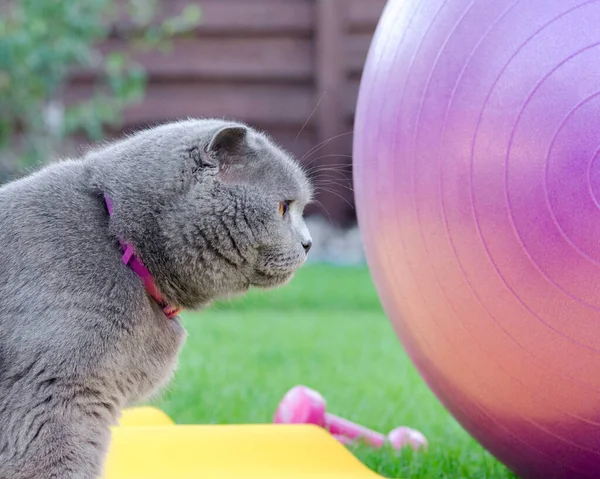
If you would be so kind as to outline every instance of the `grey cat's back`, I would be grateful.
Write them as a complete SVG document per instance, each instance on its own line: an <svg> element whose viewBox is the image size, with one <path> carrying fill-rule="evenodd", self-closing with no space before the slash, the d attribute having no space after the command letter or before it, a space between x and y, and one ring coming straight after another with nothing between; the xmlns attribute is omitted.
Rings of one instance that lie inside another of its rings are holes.
<svg viewBox="0 0 600 479"><path fill-rule="evenodd" d="M152 308L142 285L132 271L122 265L118 243L107 227L109 220L101 192L90 187L85 164L80 161L66 161L52 165L37 173L0 189L0 296L0 334L10 334L8 345L25 342L26 349L53 347L62 354L61 363L82 359L74 351L90 346L86 352L91 364L103 354L102 344L97 342L98 337L111 343L134 329L135 324L155 315L158 323L165 323L159 308ZM73 364L74 368L83 368L84 364ZM73 349L73 355L69 355L69 349Z"/></svg>
<svg viewBox="0 0 600 479"><path fill-rule="evenodd" d="M52 459L29 470L17 470L24 463L36 464L34 457L44 453L34 442L60 433L62 421L60 416L67 414L61 403L69 398L68 387L64 388L69 376L78 375L78 365L73 363L76 356L73 352L83 327L74 320L68 329L59 314L65 314L60 305L62 288L70 284L71 270L60 269L68 262L68 248L72 247L69 231L60 220L69 215L74 196L82 196L75 185L79 165L65 163L56 165L0 189L0 335L0 477L41 477L44 473L41 468L52 470L53 462L62 462L61 458ZM71 258L77 260L76 251ZM70 179L63 183L62 177Z"/></svg>
<svg viewBox="0 0 600 479"><path fill-rule="evenodd" d="M66 299L73 301L80 291L70 291L74 284L72 279L89 271L94 265L90 262L103 248L108 251L108 238L101 225L106 222L98 201L83 184L84 168L80 162L66 161L51 166L28 177L0 188L0 243L2 250L0 262L0 322L3 331L18 328L30 322L39 322L35 315L52 313L52 306ZM20 315L20 319L13 324L5 319L12 314ZM98 275L107 270L105 265L96 265ZM88 289L85 284L80 283L81 293Z"/></svg>
<svg viewBox="0 0 600 479"><path fill-rule="evenodd" d="M157 385L154 376L168 376L185 335L178 323L165 321L159 312L151 308L142 285L131 277L133 273L122 265L117 242L107 229L108 217L100 192L90 187L84 162L66 160L0 189L0 478L50 477L54 468L59 471L80 471L84 474L67 477L90 477L101 467L99 451L106 450L108 433L100 424L114 423L126 399L141 399L146 392ZM55 450L44 450L45 446L72 428L77 425L69 440ZM147 370L150 348L159 352L157 371ZM89 441L89 434L96 429L96 439ZM30 464L32 469L22 469L22 463ZM135 328L144 320L144 328Z"/></svg>

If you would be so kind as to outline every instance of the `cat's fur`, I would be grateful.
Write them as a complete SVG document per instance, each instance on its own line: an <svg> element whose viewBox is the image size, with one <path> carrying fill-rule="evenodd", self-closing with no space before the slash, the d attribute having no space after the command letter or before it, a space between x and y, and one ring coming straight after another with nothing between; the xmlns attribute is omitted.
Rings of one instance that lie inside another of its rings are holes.
<svg viewBox="0 0 600 479"><path fill-rule="evenodd" d="M155 127L85 155L82 159L62 161L0 188L0 479L66 478L89 479L101 474L109 441L109 426L117 421L121 409L154 393L170 379L186 333L177 320L167 320L159 305L147 293L139 277L122 262L118 237L130 242L170 304L192 309L201 308L217 298L245 292L250 286L271 287L285 283L305 260L310 237L301 214L311 198L311 184L298 164L262 134L244 125L216 120L192 120ZM294 200L288 213L280 217L279 205L282 200ZM105 192L113 200L114 212L110 219L103 198Z"/></svg>

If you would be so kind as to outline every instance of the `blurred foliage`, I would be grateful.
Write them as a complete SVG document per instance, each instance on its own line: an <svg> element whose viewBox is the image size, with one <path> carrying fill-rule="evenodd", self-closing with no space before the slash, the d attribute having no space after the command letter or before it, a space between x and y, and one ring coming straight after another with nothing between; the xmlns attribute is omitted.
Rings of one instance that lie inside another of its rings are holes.
<svg viewBox="0 0 600 479"><path fill-rule="evenodd" d="M139 49L169 49L172 37L190 31L200 21L200 8L190 4L175 17L157 19L160 5L159 0L0 0L0 160L4 159L4 169L6 174L6 158L10 157L8 168L26 168L48 160L59 144L70 134L76 131L85 133L90 140L98 140L106 126L118 126L124 108L143 99L147 79L143 67L134 63L129 55ZM64 105L63 99L71 74L77 69L94 73L95 82L92 96L71 105ZM99 46L111 35L125 39L123 50L107 52ZM0 183L3 175L0 168Z"/></svg>

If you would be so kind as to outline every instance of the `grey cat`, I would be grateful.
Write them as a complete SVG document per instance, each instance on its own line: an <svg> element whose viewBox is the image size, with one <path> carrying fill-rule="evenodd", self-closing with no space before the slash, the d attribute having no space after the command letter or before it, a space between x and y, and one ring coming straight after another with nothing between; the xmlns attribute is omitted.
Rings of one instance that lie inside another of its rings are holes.
<svg viewBox="0 0 600 479"><path fill-rule="evenodd" d="M0 478L93 478L101 475L110 437L110 426L116 423L122 408L150 397L170 380L186 333L177 319L167 319L166 307L200 309L215 299L242 293L252 286L269 288L284 284L305 261L311 241L302 213L312 194L312 186L301 167L266 136L242 124L210 119L182 121L153 128L88 153L80 159L64 160L0 188ZM161 304L123 257L126 245L151 273Z"/></svg>

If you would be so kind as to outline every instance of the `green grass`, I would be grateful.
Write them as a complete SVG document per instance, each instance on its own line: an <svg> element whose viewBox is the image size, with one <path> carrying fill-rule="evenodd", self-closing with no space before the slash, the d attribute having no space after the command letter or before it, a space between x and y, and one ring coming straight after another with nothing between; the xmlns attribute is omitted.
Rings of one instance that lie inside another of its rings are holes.
<svg viewBox="0 0 600 479"><path fill-rule="evenodd" d="M415 454L407 451L398 456L387 450L374 450L364 447L351 449L368 466L386 477L474 479L514 477L468 436L439 403L418 375L402 348L383 312L366 268L338 268L326 266L307 266L300 271L290 285L272 292L253 292L244 298L225 304L219 304L200 314L186 314L183 319L189 334L175 379L158 404L179 423L196 423L213 424L270 422L275 408L284 393L295 384L304 384L320 391L328 401L328 410L385 433L398 425L407 425L422 430L431 444L428 452Z"/></svg>

